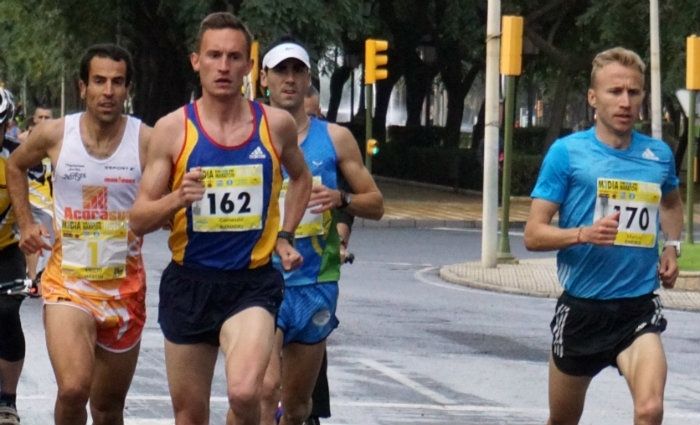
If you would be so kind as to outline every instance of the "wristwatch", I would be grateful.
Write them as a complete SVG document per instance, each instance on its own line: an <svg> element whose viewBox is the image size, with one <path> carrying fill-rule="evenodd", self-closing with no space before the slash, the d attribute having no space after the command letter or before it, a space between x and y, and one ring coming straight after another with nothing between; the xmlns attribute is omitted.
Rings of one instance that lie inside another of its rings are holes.
<svg viewBox="0 0 700 425"><path fill-rule="evenodd" d="M674 248L676 253L676 257L679 258L681 257L681 241L679 240L666 240L663 245L664 249L667 247L672 247Z"/></svg>
<svg viewBox="0 0 700 425"><path fill-rule="evenodd" d="M283 239L287 241L291 246L294 246L295 237L294 233L282 230L278 232L277 237L279 239Z"/></svg>
<svg viewBox="0 0 700 425"><path fill-rule="evenodd" d="M352 199L352 194L349 193L342 190L340 190L340 195L341 203L338 209L344 209L351 203Z"/></svg>

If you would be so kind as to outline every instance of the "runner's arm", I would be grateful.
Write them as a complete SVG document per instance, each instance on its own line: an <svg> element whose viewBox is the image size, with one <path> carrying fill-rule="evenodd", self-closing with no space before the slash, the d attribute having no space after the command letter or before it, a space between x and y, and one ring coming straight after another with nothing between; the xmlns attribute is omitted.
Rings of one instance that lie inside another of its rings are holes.
<svg viewBox="0 0 700 425"><path fill-rule="evenodd" d="M201 182L201 173L199 169L190 170L184 175L182 183L179 188L174 191L168 191L174 163L184 140L184 132L182 122L182 110L176 110L158 121L151 134L146 159L146 163L136 200L130 212L130 227L138 236L157 230L167 223L179 209L187 207L194 201L203 198L204 188Z"/></svg>
<svg viewBox="0 0 700 425"><path fill-rule="evenodd" d="M303 154L296 141L296 127L292 118L287 112L278 109L268 108L266 110L270 119L270 124L273 135L273 141L279 153L281 162L289 176L289 183L285 197L284 212L285 210L282 226L282 230L293 233L301 220L307 207L312 185L312 176L306 164Z"/></svg>
<svg viewBox="0 0 700 425"><path fill-rule="evenodd" d="M660 205L660 224L666 240L680 240L683 224L683 213L681 197L678 188L662 197ZM672 288L675 284L679 271L675 249L663 249L659 265L659 276L664 287L668 288Z"/></svg>
<svg viewBox="0 0 700 425"><path fill-rule="evenodd" d="M352 190L352 200L344 211L353 216L379 220L384 214L383 197L373 178L364 165L358 145L352 134L347 128L330 123L328 127L336 151L338 168ZM330 195L333 199L333 208L339 207L342 203L340 190L335 190Z"/></svg>
<svg viewBox="0 0 700 425"><path fill-rule="evenodd" d="M660 205L660 221L661 229L665 236L666 240L680 240L683 224L683 213L681 197L678 189L675 189L662 197Z"/></svg>
<svg viewBox="0 0 700 425"><path fill-rule="evenodd" d="M63 120L59 119L44 123L33 130L25 142L18 146L10 156L7 162L7 177L8 189L17 223L20 229L20 248L27 253L34 253L44 249L52 249L44 239L48 234L48 230L34 221L29 200L27 170L31 167L41 163L42 159L49 155L54 163L57 156L56 147L62 138Z"/></svg>
<svg viewBox="0 0 700 425"><path fill-rule="evenodd" d="M578 244L591 243L597 245L612 245L617 234L620 212L615 212L598 220L590 226L586 226L567 228L561 228L551 224L552 219L559 210L559 204L542 199L536 198L532 200L531 207L524 233L524 243L527 249L533 251L547 251L563 249Z"/></svg>

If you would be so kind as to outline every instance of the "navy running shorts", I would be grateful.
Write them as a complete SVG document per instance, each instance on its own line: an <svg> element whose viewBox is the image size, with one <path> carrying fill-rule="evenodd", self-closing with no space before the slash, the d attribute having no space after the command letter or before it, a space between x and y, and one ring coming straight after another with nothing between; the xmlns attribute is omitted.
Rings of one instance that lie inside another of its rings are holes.
<svg viewBox="0 0 700 425"><path fill-rule="evenodd" d="M172 262L165 269L161 278L158 320L165 337L170 341L177 344L186 344L207 343L218 347L220 330L226 320L239 312L252 307L262 307L275 316L282 301L284 290L284 283L281 274L269 264L259 268L228 271L224 270L197 269Z"/></svg>

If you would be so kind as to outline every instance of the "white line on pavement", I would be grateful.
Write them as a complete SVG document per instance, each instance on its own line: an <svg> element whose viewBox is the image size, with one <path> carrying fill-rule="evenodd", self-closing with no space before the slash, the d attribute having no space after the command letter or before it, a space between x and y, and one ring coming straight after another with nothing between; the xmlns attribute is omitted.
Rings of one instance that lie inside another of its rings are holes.
<svg viewBox="0 0 700 425"><path fill-rule="evenodd" d="M467 292L470 291L474 291L474 288L466 287L468 286L459 285L442 281L436 281L424 276L425 274L433 271L439 269L439 267L427 267L414 272L414 278L419 281L423 283L445 289Z"/></svg>
<svg viewBox="0 0 700 425"><path fill-rule="evenodd" d="M441 404L454 404L454 401L424 386L399 372L388 367L374 360L365 358L366 359L359 359L359 362L367 366L380 372L394 380L429 398L435 402Z"/></svg>

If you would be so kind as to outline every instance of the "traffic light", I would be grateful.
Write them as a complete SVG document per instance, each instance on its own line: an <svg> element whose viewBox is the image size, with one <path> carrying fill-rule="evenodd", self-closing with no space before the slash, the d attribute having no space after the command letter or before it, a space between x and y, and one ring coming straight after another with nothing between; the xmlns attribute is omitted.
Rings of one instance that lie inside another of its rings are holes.
<svg viewBox="0 0 700 425"><path fill-rule="evenodd" d="M700 37L695 35L687 37L687 52L686 87L689 90L700 90Z"/></svg>
<svg viewBox="0 0 700 425"><path fill-rule="evenodd" d="M503 16L502 21L502 27L500 57L500 72L502 75L519 76L522 72L522 56L523 34L523 17L517 16Z"/></svg>
<svg viewBox="0 0 700 425"><path fill-rule="evenodd" d="M388 41L375 39L365 39L365 61L364 76L365 84L372 84L379 80L388 78L388 70L384 68L377 68L388 64L388 56L382 53L388 49Z"/></svg>
<svg viewBox="0 0 700 425"><path fill-rule="evenodd" d="M375 156L379 151L378 143L376 139L369 139L367 140L366 149L366 155L369 156Z"/></svg>

